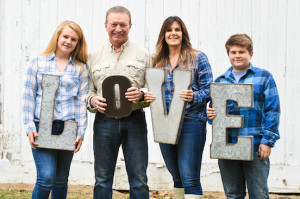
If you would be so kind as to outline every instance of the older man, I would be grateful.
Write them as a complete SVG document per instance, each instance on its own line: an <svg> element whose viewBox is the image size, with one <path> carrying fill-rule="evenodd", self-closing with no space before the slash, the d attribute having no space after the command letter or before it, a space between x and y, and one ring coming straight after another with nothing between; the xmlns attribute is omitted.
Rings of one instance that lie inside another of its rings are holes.
<svg viewBox="0 0 300 199"><path fill-rule="evenodd" d="M141 109L149 104L143 102L144 94L140 89L145 85L145 70L150 64L150 57L148 52L144 49L136 45L128 40L128 35L132 25L130 12L125 8L121 6L117 6L109 9L106 14L106 18L105 27L109 36L109 42L104 45L98 50L89 56L88 62L90 78L90 89L87 97L88 109L92 112L96 112L94 127L94 151L95 163L94 167L95 171L95 179L94 198L112 198L112 185L116 162L120 145L122 145L130 187L130 198L134 198L145 199L149 198L149 189L147 185L147 179L146 172L148 161L147 131L144 111ZM105 78L112 75L121 75L126 76L130 81L133 86L126 91L125 96L128 100L133 102L133 111L128 117L118 118L110 118L105 115L106 100L102 95L102 83Z"/></svg>

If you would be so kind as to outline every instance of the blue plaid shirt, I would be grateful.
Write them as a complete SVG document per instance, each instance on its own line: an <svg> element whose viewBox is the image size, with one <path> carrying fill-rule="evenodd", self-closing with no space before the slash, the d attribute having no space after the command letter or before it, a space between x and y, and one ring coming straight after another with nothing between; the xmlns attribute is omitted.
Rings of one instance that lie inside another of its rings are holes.
<svg viewBox="0 0 300 199"><path fill-rule="evenodd" d="M187 119L198 120L206 122L207 121L206 110L206 105L210 100L210 89L209 85L213 80L212 70L207 57L203 52L198 52L196 59L197 66L191 66L191 70L193 71L193 77L191 86L193 91L193 100L191 103L187 103L184 117ZM168 71L166 81L163 85L165 94L167 113L170 107L173 95L174 90L173 75L173 71L180 68L179 62L171 73L170 71L170 67L167 63L164 68Z"/></svg>
<svg viewBox="0 0 300 199"><path fill-rule="evenodd" d="M34 122L40 120L40 116L42 92L41 84L42 74L60 75L60 85L55 96L55 103L53 120L60 120L65 121L70 120L74 120L78 122L78 129L77 136L84 137L84 133L87 126L86 96L88 91L88 80L89 82L88 72L85 64L83 64L82 70L79 65L74 62L71 57L63 72L59 72L55 56L54 52L51 56L41 56L32 60L27 71L24 86L23 104L24 122L26 126L26 135L33 130L36 130Z"/></svg>
<svg viewBox="0 0 300 199"><path fill-rule="evenodd" d="M260 143L273 147L275 143L280 137L278 130L279 125L280 113L280 106L279 97L276 86L275 82L272 75L268 71L255 67L250 62L250 66L247 70L246 74L237 82L236 81L232 72L232 66L226 72L226 73L218 77L215 82L221 83L240 83L253 84L254 104L254 108L239 108L236 102L228 99L228 114L233 115L240 115L244 116L244 128L228 128L228 137L227 139L229 143L236 143L238 136L254 136L254 152L257 152Z"/></svg>

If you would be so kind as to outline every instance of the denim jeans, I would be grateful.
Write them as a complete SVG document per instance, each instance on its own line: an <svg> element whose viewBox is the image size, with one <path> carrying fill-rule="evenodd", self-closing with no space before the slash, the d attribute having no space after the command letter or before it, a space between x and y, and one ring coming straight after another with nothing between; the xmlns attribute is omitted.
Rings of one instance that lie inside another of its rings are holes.
<svg viewBox="0 0 300 199"><path fill-rule="evenodd" d="M95 176L94 199L112 199L112 187L115 168L120 144L122 146L130 188L130 199L149 199L149 189L147 185L147 179L146 172L148 164L148 155L147 132L145 117L145 113L141 110L137 110L132 112L130 116L119 119L110 118L101 113L97 113L94 122L94 137L93 142L95 162L94 164Z"/></svg>
<svg viewBox="0 0 300 199"><path fill-rule="evenodd" d="M37 178L35 186L32 195L32 199L48 199L51 190L51 199L64 199L67 197L68 183L68 179L70 167L71 162L73 157L73 152L69 151L50 149L37 148L36 150L32 148L32 152L36 167L37 171ZM52 134L57 135L62 133L64 126L64 121L54 121L52 128ZM38 132L39 123L36 123L36 128Z"/></svg>
<svg viewBox="0 0 300 199"><path fill-rule="evenodd" d="M200 181L200 176L202 157L204 147L206 139L206 123L201 121L185 120L183 124L179 140L177 145L164 144L160 144L161 151L168 170L171 174L173 178L175 188L184 188L185 194L203 195L203 193Z"/></svg>
<svg viewBox="0 0 300 199"><path fill-rule="evenodd" d="M225 160L220 160L218 161L222 179L224 189L227 199L244 199L246 195L246 185L247 187L250 199L265 199L269 198L269 192L267 182L269 173L270 165L269 158L260 161L260 157L256 151L253 161L247 161Z"/></svg>

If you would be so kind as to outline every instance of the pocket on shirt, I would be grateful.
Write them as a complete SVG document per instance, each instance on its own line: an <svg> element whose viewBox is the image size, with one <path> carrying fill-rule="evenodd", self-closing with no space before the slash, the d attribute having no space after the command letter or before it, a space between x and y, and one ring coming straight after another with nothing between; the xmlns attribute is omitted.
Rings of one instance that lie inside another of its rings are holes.
<svg viewBox="0 0 300 199"><path fill-rule="evenodd" d="M61 99L64 100L68 100L72 98L77 96L79 90L80 84L80 78L79 76L69 75L63 75L65 76L61 76L61 85L60 89L61 93Z"/></svg>
<svg viewBox="0 0 300 199"><path fill-rule="evenodd" d="M110 64L108 63L102 63L98 65L95 65L93 71L92 69L92 73L93 77L92 78L97 81L101 81L102 82L108 75L108 70L110 66ZM95 83L97 84L96 81Z"/></svg>
<svg viewBox="0 0 300 199"><path fill-rule="evenodd" d="M70 76L72 77L68 77L68 84L66 85L66 89L65 89L67 93L72 93L73 96L77 96L78 90L79 90L80 82L80 78L76 76ZM70 80L72 81L69 81Z"/></svg>
<svg viewBox="0 0 300 199"><path fill-rule="evenodd" d="M145 71L145 63L139 62L135 61L137 62L127 62L126 64L128 68L130 77L136 80L137 78L140 83L140 81L144 81Z"/></svg>

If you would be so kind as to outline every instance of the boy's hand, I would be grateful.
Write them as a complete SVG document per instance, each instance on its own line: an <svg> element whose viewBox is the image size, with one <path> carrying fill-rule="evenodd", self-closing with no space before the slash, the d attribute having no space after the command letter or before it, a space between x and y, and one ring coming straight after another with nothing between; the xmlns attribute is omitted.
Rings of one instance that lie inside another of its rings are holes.
<svg viewBox="0 0 300 199"><path fill-rule="evenodd" d="M210 120L213 120L215 118L216 114L215 110L212 108L208 108L207 111L207 115Z"/></svg>
<svg viewBox="0 0 300 199"><path fill-rule="evenodd" d="M270 156L271 152L271 147L267 145L261 144L259 146L259 150L260 160L264 160L268 158Z"/></svg>

